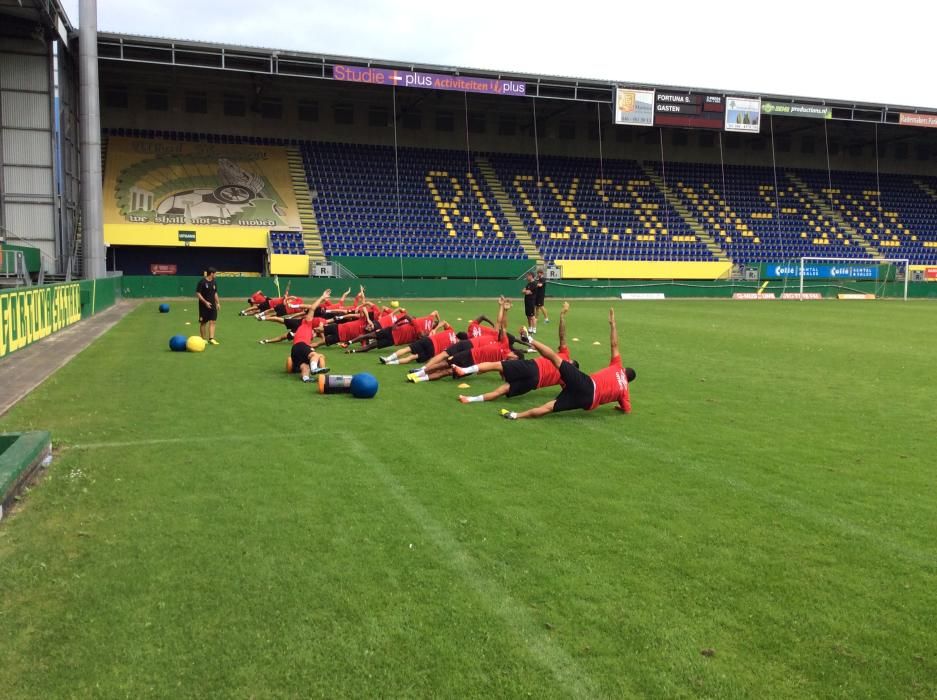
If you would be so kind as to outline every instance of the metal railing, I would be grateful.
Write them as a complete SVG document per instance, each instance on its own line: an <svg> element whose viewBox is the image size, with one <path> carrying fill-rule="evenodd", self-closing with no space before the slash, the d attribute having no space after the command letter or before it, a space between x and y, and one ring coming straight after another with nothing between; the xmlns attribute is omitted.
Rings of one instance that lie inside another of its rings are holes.
<svg viewBox="0 0 937 700"><path fill-rule="evenodd" d="M32 281L26 266L25 256L22 251L0 250L0 279L3 279L5 283L13 282L14 286L31 286Z"/></svg>

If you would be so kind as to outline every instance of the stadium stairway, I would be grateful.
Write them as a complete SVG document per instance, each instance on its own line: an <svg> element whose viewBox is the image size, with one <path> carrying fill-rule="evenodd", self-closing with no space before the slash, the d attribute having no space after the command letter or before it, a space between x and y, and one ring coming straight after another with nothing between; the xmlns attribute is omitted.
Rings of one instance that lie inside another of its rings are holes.
<svg viewBox="0 0 937 700"><path fill-rule="evenodd" d="M881 259L885 256L853 227L821 197L811 189L804 180L794 173L789 172L785 175L796 187L799 194L803 195L823 216L829 222L838 230L848 235L850 240L855 244L859 246L873 259Z"/></svg>
<svg viewBox="0 0 937 700"><path fill-rule="evenodd" d="M641 166L648 178L664 196L666 200L680 216L698 238L704 243L715 259L721 262L726 262L730 261L728 254L705 229L701 223L689 210L681 200L665 183L663 179L654 169L651 165L642 162Z"/></svg>
<svg viewBox="0 0 937 700"><path fill-rule="evenodd" d="M475 157L475 163L495 198L513 232L523 248L525 255L539 266L545 265L544 259L526 228L517 211L503 187L488 159L484 157Z"/></svg>
<svg viewBox="0 0 937 700"><path fill-rule="evenodd" d="M317 219L312 205L310 191L307 184L305 170L301 153L298 148L288 148L287 153L289 172L301 222L304 246L310 261L310 270L312 264L326 259L320 235Z"/></svg>

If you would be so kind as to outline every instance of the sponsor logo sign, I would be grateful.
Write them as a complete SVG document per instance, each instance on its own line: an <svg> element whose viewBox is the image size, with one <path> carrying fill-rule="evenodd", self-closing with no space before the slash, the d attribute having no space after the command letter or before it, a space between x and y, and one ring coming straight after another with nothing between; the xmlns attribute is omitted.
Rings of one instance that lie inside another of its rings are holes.
<svg viewBox="0 0 937 700"><path fill-rule="evenodd" d="M177 275L177 264L150 264L150 271L152 275Z"/></svg>
<svg viewBox="0 0 937 700"><path fill-rule="evenodd" d="M753 292L746 293L742 292L735 292L732 297L735 300L774 300L777 298L774 292L761 293L761 294Z"/></svg>
<svg viewBox="0 0 937 700"><path fill-rule="evenodd" d="M615 120L616 124L647 126L652 126L654 122L654 109L655 94L654 90L637 90L621 87L616 87L616 99Z"/></svg>
<svg viewBox="0 0 937 700"><path fill-rule="evenodd" d="M846 293L841 293L837 295L837 299L844 300L873 300L876 298L874 294Z"/></svg>
<svg viewBox="0 0 937 700"><path fill-rule="evenodd" d="M937 128L937 114L899 113L899 125L923 127L928 128Z"/></svg>
<svg viewBox="0 0 937 700"><path fill-rule="evenodd" d="M333 68L333 79L342 81L367 84L479 93L484 94L522 96L526 95L526 83L506 80L464 76L458 76L371 67L336 65Z"/></svg>
<svg viewBox="0 0 937 700"><path fill-rule="evenodd" d="M76 322L81 319L80 285L75 283L35 289L18 290L0 294L0 358L11 352L22 348Z"/></svg>
<svg viewBox="0 0 937 700"><path fill-rule="evenodd" d="M768 101L763 101L761 107L762 113L767 115L784 116L801 117L821 119L832 119L832 107L794 103L783 103Z"/></svg>
<svg viewBox="0 0 937 700"><path fill-rule="evenodd" d="M760 133L761 109L761 98L745 98L726 96L725 131Z"/></svg>
<svg viewBox="0 0 937 700"><path fill-rule="evenodd" d="M822 300L822 294L814 292L796 293L786 292L781 294L781 300Z"/></svg>
<svg viewBox="0 0 937 700"><path fill-rule="evenodd" d="M804 264L804 279L840 279L877 280L879 276L879 265L858 265L846 263L842 264ZM766 265L764 276L771 278L799 278L801 268L799 263L772 263Z"/></svg>

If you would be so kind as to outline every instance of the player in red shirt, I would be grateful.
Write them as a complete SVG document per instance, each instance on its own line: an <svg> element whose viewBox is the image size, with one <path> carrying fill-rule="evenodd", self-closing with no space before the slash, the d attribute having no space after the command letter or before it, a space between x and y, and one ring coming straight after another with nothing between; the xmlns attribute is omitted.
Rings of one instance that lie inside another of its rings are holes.
<svg viewBox="0 0 937 700"><path fill-rule="evenodd" d="M445 351L449 347L462 340L468 339L466 333L462 332L457 333L448 323L442 322L432 333L419 338L408 346L380 359L380 363L392 365L406 364L416 361L425 363L434 356Z"/></svg>
<svg viewBox="0 0 937 700"><path fill-rule="evenodd" d="M316 310L329 293L327 289L308 309L300 324L293 333L293 343L290 355L287 359L287 370L292 373L301 372L302 382L312 382L311 375L329 371L325 364L325 356L317 352L312 346Z"/></svg>
<svg viewBox="0 0 937 700"><path fill-rule="evenodd" d="M446 357L446 365L420 373L412 373L407 375L407 380L414 383L437 380L446 376L455 376L456 367L467 367L485 363L499 363L503 361L517 360L517 356L506 343L496 341L482 344Z"/></svg>
<svg viewBox="0 0 937 700"><path fill-rule="evenodd" d="M339 323L328 323L321 327L321 338L312 343L313 348L323 344L329 345L340 344L345 346L363 333L373 330L374 324L363 310L356 313L357 318L353 320Z"/></svg>
<svg viewBox="0 0 937 700"><path fill-rule="evenodd" d="M364 341L364 345L359 348L349 348L346 352L357 353L368 352L376 348L382 348L397 345L408 345L414 342L423 335L429 334L439 323L439 313L435 310L425 317L414 318L409 315L405 315L392 326L363 334L353 339L351 343Z"/></svg>
<svg viewBox="0 0 937 700"><path fill-rule="evenodd" d="M503 396L513 397L525 394L533 390L563 384L558 368L547 357L541 356L531 360L509 360L502 362L486 362L466 367L453 366L454 376L461 377L495 371L501 372L505 382L491 392L474 396L459 395L460 402L467 403L491 401ZM571 361L566 341L566 315L570 306L566 301L561 310L558 328L559 344L556 353L562 360ZM521 338L525 338L524 329L521 329ZM578 362L571 363L578 368Z"/></svg>
<svg viewBox="0 0 937 700"><path fill-rule="evenodd" d="M511 305L502 296L499 300L498 324L499 332L495 335L483 334L463 340L448 347L443 351L436 354L424 365L415 371L407 375L407 380L413 382L424 381L429 375L441 372L445 374L451 372L449 358L464 352L470 351L492 343L502 345L506 350L511 351L510 339L514 337L507 333L505 329L507 310Z"/></svg>
<svg viewBox="0 0 937 700"><path fill-rule="evenodd" d="M592 410L605 403L617 402L617 408L626 413L631 413L629 383L637 377L634 369L622 366L618 345L618 340L614 309L610 308L609 313L611 359L607 367L590 375L584 373L567 361L562 360L553 350L537 341L533 341L534 346L542 356L547 357L559 371L564 387L556 399L541 406L517 413L502 408L501 415L510 420L541 417L550 413L577 409Z"/></svg>

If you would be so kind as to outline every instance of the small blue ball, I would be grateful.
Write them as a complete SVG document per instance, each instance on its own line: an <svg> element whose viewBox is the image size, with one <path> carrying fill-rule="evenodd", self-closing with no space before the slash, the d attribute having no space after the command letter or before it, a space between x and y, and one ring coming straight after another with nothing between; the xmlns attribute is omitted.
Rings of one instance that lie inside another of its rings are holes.
<svg viewBox="0 0 937 700"><path fill-rule="evenodd" d="M379 386L377 378L369 373L358 373L353 376L350 387L352 395L357 398L373 398L377 393Z"/></svg>
<svg viewBox="0 0 937 700"><path fill-rule="evenodd" d="M183 335L175 335L170 338L169 342L169 346L172 351L177 352L186 352L186 347L187 337Z"/></svg>
<svg viewBox="0 0 937 700"><path fill-rule="evenodd" d="M162 313L168 313L170 310L170 305L167 303L162 303L159 307L159 312Z"/></svg>

